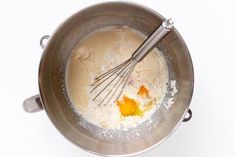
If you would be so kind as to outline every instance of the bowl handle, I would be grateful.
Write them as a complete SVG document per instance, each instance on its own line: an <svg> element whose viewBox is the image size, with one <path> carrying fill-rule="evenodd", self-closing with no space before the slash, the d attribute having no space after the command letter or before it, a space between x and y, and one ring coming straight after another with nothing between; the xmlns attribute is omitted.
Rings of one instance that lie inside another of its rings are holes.
<svg viewBox="0 0 235 157"><path fill-rule="evenodd" d="M37 95L33 96L27 99L23 102L23 107L25 111L29 113L33 113L43 110L43 106L40 99L40 95Z"/></svg>
<svg viewBox="0 0 235 157"><path fill-rule="evenodd" d="M45 36L41 37L40 41L40 45L43 50L46 46L48 40L50 36L48 35L43 35Z"/></svg>
<svg viewBox="0 0 235 157"><path fill-rule="evenodd" d="M26 112L31 113L38 112L42 110L43 110L43 106L41 101L40 99L40 95L37 95L33 96L27 99L23 102L23 107ZM40 45L43 50L46 46L48 40L50 36L48 35L44 35L40 40Z"/></svg>
<svg viewBox="0 0 235 157"><path fill-rule="evenodd" d="M184 118L183 121L184 122L188 122L192 117L192 113L191 109L188 109L187 113L186 113Z"/></svg>

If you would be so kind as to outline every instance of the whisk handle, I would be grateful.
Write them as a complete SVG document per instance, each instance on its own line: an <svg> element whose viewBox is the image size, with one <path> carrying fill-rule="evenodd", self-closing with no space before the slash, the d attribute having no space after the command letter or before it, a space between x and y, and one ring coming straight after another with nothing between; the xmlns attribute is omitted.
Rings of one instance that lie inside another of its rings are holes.
<svg viewBox="0 0 235 157"><path fill-rule="evenodd" d="M138 62L140 62L155 46L162 38L164 38L167 33L172 29L173 29L173 23L171 19L167 20L164 20L160 26L145 40L133 54L132 57L132 59Z"/></svg>

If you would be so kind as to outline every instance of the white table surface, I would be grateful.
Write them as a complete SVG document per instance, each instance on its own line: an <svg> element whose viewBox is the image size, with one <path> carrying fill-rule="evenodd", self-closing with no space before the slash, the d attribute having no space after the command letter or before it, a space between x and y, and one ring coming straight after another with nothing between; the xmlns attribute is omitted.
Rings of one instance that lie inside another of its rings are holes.
<svg viewBox="0 0 235 157"><path fill-rule="evenodd" d="M234 56L235 36L235 5L232 0L153 0L136 0L135 2L148 6L157 11L166 17L172 17L175 22L175 26L183 37L191 53L194 65L195 73L195 88L191 106L193 113L193 118L187 123L182 123L174 134L158 147L138 157L162 156L167 157L177 156L184 157L206 157L210 156L217 157L221 156L228 157L235 156L235 87L235 60ZM67 141L54 127L44 111L38 113L32 114L25 113L22 108L22 103L24 99L38 93L37 75L39 63L42 51L39 45L39 39L46 34L52 34L59 24L72 14L89 5L104 1L98 0L59 0L42 0L38 1L26 0L9 0L5 1L1 0L0 5L0 104L0 156L3 157L75 157L91 157L95 156L84 151Z"/></svg>

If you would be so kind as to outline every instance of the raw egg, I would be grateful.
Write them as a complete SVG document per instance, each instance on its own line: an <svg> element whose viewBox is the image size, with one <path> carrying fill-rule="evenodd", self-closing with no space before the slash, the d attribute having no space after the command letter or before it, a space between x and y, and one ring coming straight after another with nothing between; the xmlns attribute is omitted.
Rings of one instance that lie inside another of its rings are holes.
<svg viewBox="0 0 235 157"><path fill-rule="evenodd" d="M149 95L149 91L148 90L143 84L139 89L137 93L140 97L136 99L130 98L125 95L122 100L117 100L117 105L119 108L120 112L122 116L143 116L143 113L146 111L150 110L152 108L154 104Z"/></svg>
<svg viewBox="0 0 235 157"><path fill-rule="evenodd" d="M119 107L120 111L123 116L132 116L136 115L140 116L144 114L143 113L140 109L140 106L138 102L133 99L129 98L126 96L124 96L122 101L117 100L117 104Z"/></svg>
<svg viewBox="0 0 235 157"><path fill-rule="evenodd" d="M138 95L144 98L148 97L149 96L149 92L147 88L143 85L139 88Z"/></svg>

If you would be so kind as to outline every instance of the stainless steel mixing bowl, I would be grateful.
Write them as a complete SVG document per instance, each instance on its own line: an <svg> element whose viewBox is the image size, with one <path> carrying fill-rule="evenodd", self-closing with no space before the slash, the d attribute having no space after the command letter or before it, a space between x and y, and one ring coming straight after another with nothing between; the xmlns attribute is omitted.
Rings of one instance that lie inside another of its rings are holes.
<svg viewBox="0 0 235 157"><path fill-rule="evenodd" d="M164 113L164 118L157 128L152 130L142 138L134 141L102 140L95 137L79 124L80 119L71 107L69 98L68 98L65 86L65 71L68 58L74 46L89 33L101 28L108 26L121 26L125 25L140 31L148 35L162 22L164 18L156 12L145 7L130 3L110 2L95 5L78 12L64 22L55 32L50 38L44 49L39 69L39 84L40 94L30 98L24 102L24 107L26 111L33 112L44 109L50 119L58 130L69 140L81 148L94 153L102 155L120 155L125 156L137 154L150 149L162 142L174 131L181 122L189 119L184 117L187 112L191 114L189 107L193 91L194 76L192 63L189 52L183 40L176 29L171 32L156 46L162 51L171 72L170 77L176 78L178 92L174 102L169 110ZM43 39L49 37L45 36ZM43 46L43 41L41 43Z"/></svg>

